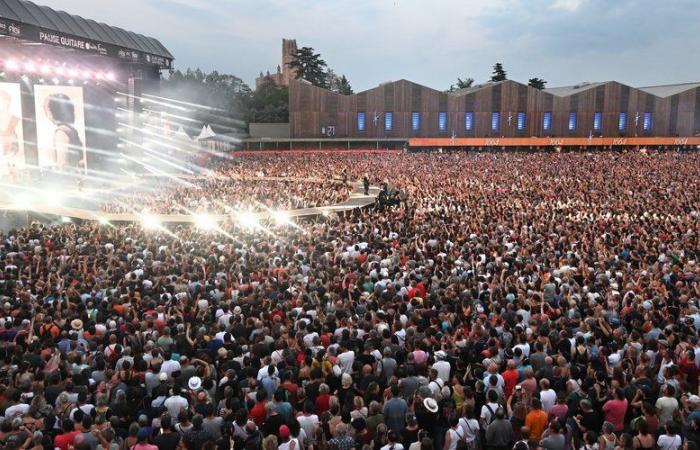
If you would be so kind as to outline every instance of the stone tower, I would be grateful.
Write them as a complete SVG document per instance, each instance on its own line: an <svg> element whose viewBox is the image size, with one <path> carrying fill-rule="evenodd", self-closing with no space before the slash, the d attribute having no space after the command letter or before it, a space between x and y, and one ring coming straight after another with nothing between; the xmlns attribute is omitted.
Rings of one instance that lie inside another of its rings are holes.
<svg viewBox="0 0 700 450"><path fill-rule="evenodd" d="M288 85L290 80L295 77L295 70L288 67L288 64L294 60L294 56L297 51L297 44L295 39L283 39L282 44L282 61L283 85Z"/></svg>
<svg viewBox="0 0 700 450"><path fill-rule="evenodd" d="M288 86L291 79L294 79L295 75L295 70L288 67L288 64L294 60L294 56L297 50L297 44L295 39L282 39L282 54L281 65L278 65L276 73L271 74L268 70L265 76L261 71L259 78L256 78L256 90L264 82L266 78L272 79L278 86Z"/></svg>

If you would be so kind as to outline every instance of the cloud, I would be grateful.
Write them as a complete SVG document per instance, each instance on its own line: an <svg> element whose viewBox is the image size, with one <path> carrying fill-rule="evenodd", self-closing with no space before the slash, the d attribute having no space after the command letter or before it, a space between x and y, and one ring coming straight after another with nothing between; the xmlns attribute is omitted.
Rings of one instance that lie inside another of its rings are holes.
<svg viewBox="0 0 700 450"><path fill-rule="evenodd" d="M551 7L553 9L557 9L570 12L574 12L578 10L581 5L585 0L555 0Z"/></svg>
<svg viewBox="0 0 700 450"><path fill-rule="evenodd" d="M252 85L259 71L274 70L280 62L282 38L296 38L299 45L314 47L337 73L346 74L356 91L370 88L384 81L404 78L444 90L459 77L474 77L478 82L488 80L494 62L503 62L511 78L522 81L534 76L546 79L550 86L575 83L579 81L616 79L631 84L644 85L687 81L700 71L700 48L695 31L700 20L700 3L695 0L675 0L669 3L649 0L442 0L431 2L419 0L120 0L38 0L43 4L158 38L175 56L177 68L199 67L207 71L215 69L239 76Z"/></svg>

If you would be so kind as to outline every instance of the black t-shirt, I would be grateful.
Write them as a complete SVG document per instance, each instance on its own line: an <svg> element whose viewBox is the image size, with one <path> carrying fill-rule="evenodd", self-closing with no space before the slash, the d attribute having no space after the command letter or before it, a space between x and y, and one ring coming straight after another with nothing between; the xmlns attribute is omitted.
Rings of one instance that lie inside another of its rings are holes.
<svg viewBox="0 0 700 450"><path fill-rule="evenodd" d="M161 450L168 450L176 448L180 440L180 436L178 432L161 433L153 439L153 444L157 446Z"/></svg>

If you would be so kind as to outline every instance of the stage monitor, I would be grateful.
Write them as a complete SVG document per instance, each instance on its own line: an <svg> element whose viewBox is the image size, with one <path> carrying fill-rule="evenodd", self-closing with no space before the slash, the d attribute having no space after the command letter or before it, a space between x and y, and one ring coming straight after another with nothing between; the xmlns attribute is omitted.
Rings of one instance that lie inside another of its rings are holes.
<svg viewBox="0 0 700 450"><path fill-rule="evenodd" d="M82 174L87 174L86 132L85 127L83 87L73 86L34 85L38 156L38 164L40 169L69 173Z"/></svg>
<svg viewBox="0 0 700 450"><path fill-rule="evenodd" d="M25 154L22 119L23 115L21 97L21 88L19 83L0 83L0 175L12 175L15 171L24 169L25 165Z"/></svg>

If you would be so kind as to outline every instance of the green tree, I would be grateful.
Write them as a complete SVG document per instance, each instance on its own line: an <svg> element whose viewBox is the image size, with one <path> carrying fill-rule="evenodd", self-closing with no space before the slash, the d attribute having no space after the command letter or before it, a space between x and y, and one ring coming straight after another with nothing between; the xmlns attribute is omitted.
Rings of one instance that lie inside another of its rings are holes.
<svg viewBox="0 0 700 450"><path fill-rule="evenodd" d="M453 92L457 90L468 88L472 86L474 82L474 78L468 77L463 80L462 79L458 77L457 80L456 84L450 85L449 92Z"/></svg>
<svg viewBox="0 0 700 450"><path fill-rule="evenodd" d="M339 78L336 78L335 84L332 89L336 92L340 94L347 95L353 94L353 90L350 84L345 75L343 75Z"/></svg>
<svg viewBox="0 0 700 450"><path fill-rule="evenodd" d="M242 122L248 115L247 105L252 91L243 80L234 75L220 73L216 71L207 74L198 68L193 70L189 68L184 72L177 70L166 79L161 79L161 96L171 99L194 104L185 108L176 108L170 111L173 115L172 120L178 124L189 128L194 131L197 127L201 128L202 124L210 124L226 131L232 131L242 127ZM179 123L176 116L183 117Z"/></svg>
<svg viewBox="0 0 700 450"><path fill-rule="evenodd" d="M320 54L314 52L314 49L310 47L302 47L294 54L294 58L287 66L295 71L295 77L298 79L303 79L311 83L316 86L325 88L328 87L327 78L327 73L324 71L327 66L326 62L321 58Z"/></svg>
<svg viewBox="0 0 700 450"><path fill-rule="evenodd" d="M247 122L270 123L288 122L289 118L288 103L289 98L287 86L279 86L270 78L267 77L263 82L249 98Z"/></svg>
<svg viewBox="0 0 700 450"><path fill-rule="evenodd" d="M507 79L507 74L503 67L502 63L499 62L494 65L491 80L492 82L496 82L503 81Z"/></svg>
<svg viewBox="0 0 700 450"><path fill-rule="evenodd" d="M543 79L535 77L530 79L529 78L528 85L532 87L540 90L544 89L547 82Z"/></svg>

